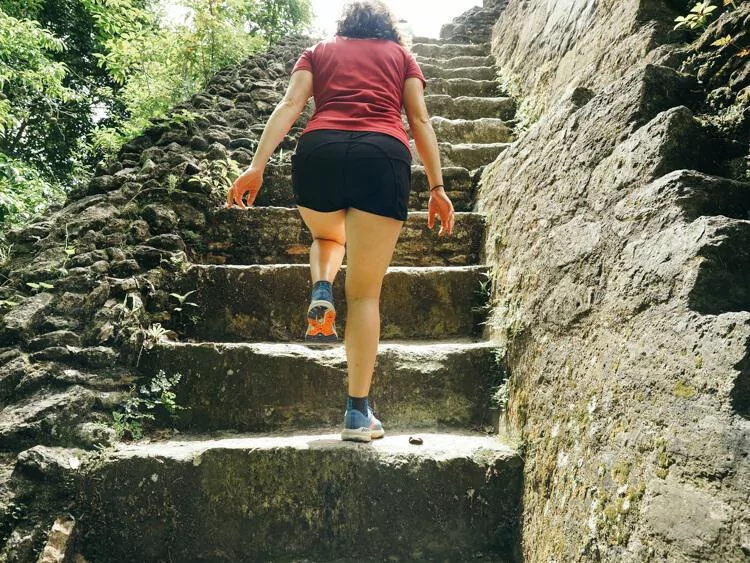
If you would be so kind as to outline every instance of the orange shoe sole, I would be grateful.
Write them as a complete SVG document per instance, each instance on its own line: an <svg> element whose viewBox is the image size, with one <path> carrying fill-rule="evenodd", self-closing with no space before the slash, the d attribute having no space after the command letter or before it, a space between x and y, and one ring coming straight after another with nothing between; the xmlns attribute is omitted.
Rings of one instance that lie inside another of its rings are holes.
<svg viewBox="0 0 750 563"><path fill-rule="evenodd" d="M309 306L307 318L308 326L305 335L305 341L316 343L334 343L338 341L338 337L335 326L335 319L336 315L335 310L328 301L315 301Z"/></svg>

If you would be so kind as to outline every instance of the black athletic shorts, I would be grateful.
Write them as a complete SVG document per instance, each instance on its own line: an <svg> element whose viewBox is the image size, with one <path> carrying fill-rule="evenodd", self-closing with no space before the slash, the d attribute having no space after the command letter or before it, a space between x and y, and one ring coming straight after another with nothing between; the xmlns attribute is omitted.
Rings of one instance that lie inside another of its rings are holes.
<svg viewBox="0 0 750 563"><path fill-rule="evenodd" d="M406 220L411 180L411 154L407 147L396 138L386 134L371 132L357 132L337 130L314 130L301 136L292 159L292 177L295 200L298 205L318 211L327 212L351 208L404 221Z"/></svg>

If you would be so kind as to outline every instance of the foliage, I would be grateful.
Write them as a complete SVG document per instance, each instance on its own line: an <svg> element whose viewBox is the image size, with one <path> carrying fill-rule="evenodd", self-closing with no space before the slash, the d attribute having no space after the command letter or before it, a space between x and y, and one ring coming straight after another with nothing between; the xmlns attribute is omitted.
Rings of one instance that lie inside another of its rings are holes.
<svg viewBox="0 0 750 563"><path fill-rule="evenodd" d="M162 369L156 376L144 385L131 387L131 397L122 405L120 410L112 412L113 420L113 427L119 439L127 438L136 440L142 438L145 424L155 420L160 410L170 416L174 416L178 411L185 408L177 404L174 388L182 377L178 372L169 378Z"/></svg>
<svg viewBox="0 0 750 563"><path fill-rule="evenodd" d="M714 41L710 44L711 46L722 47L731 44L733 40L731 36L727 35L719 39Z"/></svg>
<svg viewBox="0 0 750 563"><path fill-rule="evenodd" d="M48 180L34 167L23 161L14 159L0 152L0 222L7 227L28 221L43 211L49 203L62 201L64 195L64 190L60 185L53 181Z"/></svg>
<svg viewBox="0 0 750 563"><path fill-rule="evenodd" d="M163 24L157 25L147 12L134 13L136 23L128 27L118 22L106 28L120 29L120 33L105 39L106 53L98 55L99 62L121 86L120 97L127 115L113 126L98 128L94 138L95 146L101 151L113 153L126 141L143 131L153 118L163 117L169 108L193 93L204 88L215 72L228 65L236 63L292 31L300 28L309 22L311 17L309 0L183 0L175 4L187 9L188 17L182 22L170 27ZM90 2L124 2L127 0L86 0ZM95 16L104 21L105 15Z"/></svg>
<svg viewBox="0 0 750 563"><path fill-rule="evenodd" d="M297 31L303 26L312 22L312 12L309 0L272 0L262 1L257 0L251 4L252 8L248 12L248 19L255 28L248 31L256 31L267 39L270 44L275 44L283 37Z"/></svg>
<svg viewBox="0 0 750 563"><path fill-rule="evenodd" d="M0 10L0 222L10 225L28 220L37 214L51 201L59 200L63 193L61 187L48 176L50 169L42 152L24 150L34 145L37 132L34 125L41 120L53 121L64 104L76 98L76 94L64 84L66 69L64 63L53 61L52 56L65 50L63 42L33 20L13 18Z"/></svg>
<svg viewBox="0 0 750 563"><path fill-rule="evenodd" d="M175 336L173 332L165 328L160 323L156 323L143 330L144 338L142 348L146 350L150 350L160 341L166 338L169 338Z"/></svg>
<svg viewBox="0 0 750 563"><path fill-rule="evenodd" d="M222 194L231 186L234 181L241 173L239 166L235 161L228 157L224 159L202 159L198 164L200 171L196 176L202 183L210 186L213 192Z"/></svg>
<svg viewBox="0 0 750 563"><path fill-rule="evenodd" d="M63 42L31 20L20 20L7 15L0 10L0 88L4 97L0 106L0 123L3 145L8 146L18 142L23 134L22 126L29 117L29 105L34 98L45 97L50 104L73 98L74 93L63 85L63 79L65 75L65 65L49 59L50 53L63 51L64 46Z"/></svg>
<svg viewBox="0 0 750 563"><path fill-rule="evenodd" d="M192 290L184 294L172 293L168 294L179 302L179 307L175 307L173 310L177 312L182 312L185 306L199 307L198 305L192 302L187 300L189 296L198 290Z"/></svg>
<svg viewBox="0 0 750 563"><path fill-rule="evenodd" d="M720 8L712 4L710 0L698 1L690 10L686 16L678 16L674 21L676 22L674 29L686 28L692 30L701 30L706 27L711 16L715 15L716 10ZM722 0L722 7L736 9L737 6L734 0ZM724 38L719 41L725 41L728 39Z"/></svg>
<svg viewBox="0 0 750 563"><path fill-rule="evenodd" d="M503 412L506 411L510 400L510 388L509 381L506 380L492 392L490 399L492 405L499 410Z"/></svg>
<svg viewBox="0 0 750 563"><path fill-rule="evenodd" d="M26 282L27 286L36 291L53 289L55 285L44 282Z"/></svg>
<svg viewBox="0 0 750 563"><path fill-rule="evenodd" d="M48 62L40 67L43 72L54 67L59 68L58 79L69 95L63 98L54 95L54 88L45 88L32 95L18 95L17 91L11 93L10 102L15 109L23 113L15 129L16 135L7 135L0 142L0 150L15 158L23 160L40 171L45 177L74 186L86 181L89 175L83 172L94 163L86 148L85 142L98 116L115 111L118 102L112 95L107 99L100 97L100 88L114 84L105 71L97 67L92 54L102 49L94 33L94 21L81 0L0 0L0 9L6 14L0 27L15 38L19 30L9 26L8 15L37 25L47 34L55 38L56 48L45 51ZM28 44L29 52L45 48L44 39L36 37L37 41Z"/></svg>
<svg viewBox="0 0 750 563"><path fill-rule="evenodd" d="M0 243L0 268L1 268L10 262L13 254L13 244L8 244Z"/></svg>
<svg viewBox="0 0 750 563"><path fill-rule="evenodd" d="M693 30L705 27L712 12L716 10L717 6L712 5L710 0L704 2L702 1L697 2L686 16L679 16L673 21L677 22L673 29L678 29L682 27L686 27Z"/></svg>
<svg viewBox="0 0 750 563"><path fill-rule="evenodd" d="M291 32L302 29L311 19L310 0L0 0L0 224L23 222L41 211L45 204L64 195L62 187L73 188L87 182L98 159L115 154L123 144L142 132L152 119L164 116L168 109L204 87L218 69L237 62ZM166 3L188 9L186 21L171 25L160 8Z"/></svg>

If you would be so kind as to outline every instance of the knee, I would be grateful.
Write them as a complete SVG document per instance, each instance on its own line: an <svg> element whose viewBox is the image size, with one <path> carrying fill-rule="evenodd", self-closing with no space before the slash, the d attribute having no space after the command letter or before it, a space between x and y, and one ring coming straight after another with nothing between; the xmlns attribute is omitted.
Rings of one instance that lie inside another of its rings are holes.
<svg viewBox="0 0 750 563"><path fill-rule="evenodd" d="M369 307L379 307L380 299L380 295L351 295L350 292L346 292L346 298L347 306L350 310L354 308Z"/></svg>
<svg viewBox="0 0 750 563"><path fill-rule="evenodd" d="M350 306L353 304L366 304L369 302L379 303L381 291L381 283L347 283L345 285L345 293L347 302Z"/></svg>
<svg viewBox="0 0 750 563"><path fill-rule="evenodd" d="M331 244L341 246L345 246L345 240L335 239L337 238L321 237L313 237L313 240L319 244Z"/></svg>

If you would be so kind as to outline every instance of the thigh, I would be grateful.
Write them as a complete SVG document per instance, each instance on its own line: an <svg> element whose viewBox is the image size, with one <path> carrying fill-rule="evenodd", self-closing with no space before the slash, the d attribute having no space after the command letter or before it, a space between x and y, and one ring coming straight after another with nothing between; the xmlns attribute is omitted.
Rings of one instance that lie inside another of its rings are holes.
<svg viewBox="0 0 750 563"><path fill-rule="evenodd" d="M310 231L314 239L322 239L334 241L342 245L346 244L346 229L345 224L346 210L341 210L330 212L321 212L301 206L297 206L304 223Z"/></svg>
<svg viewBox="0 0 750 563"><path fill-rule="evenodd" d="M346 213L347 260L346 279L346 292L348 298L365 297L379 297L383 278L390 263L397 240L403 225L403 221L366 212L351 208Z"/></svg>

